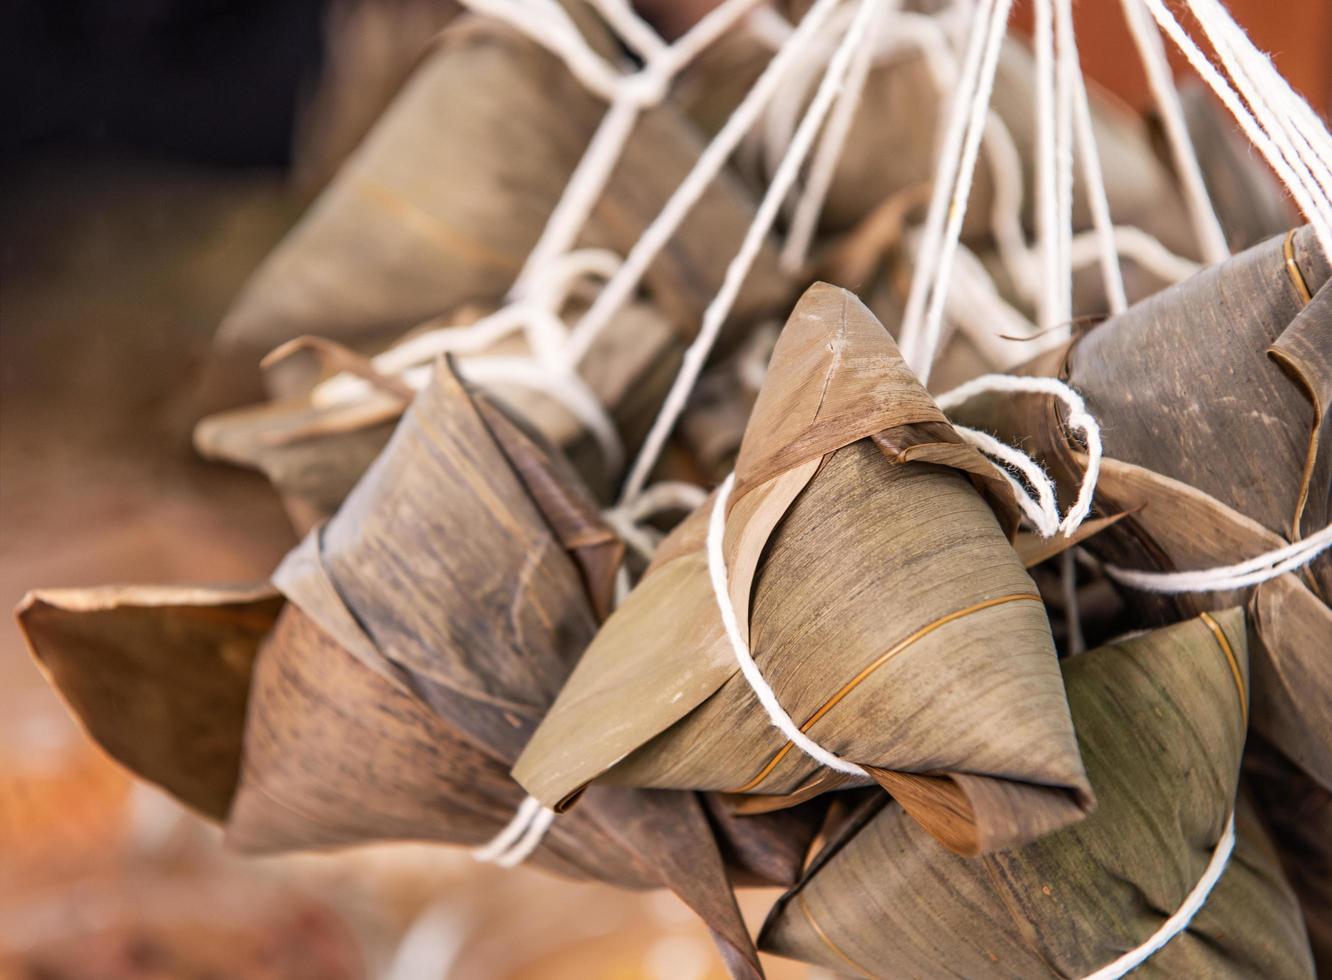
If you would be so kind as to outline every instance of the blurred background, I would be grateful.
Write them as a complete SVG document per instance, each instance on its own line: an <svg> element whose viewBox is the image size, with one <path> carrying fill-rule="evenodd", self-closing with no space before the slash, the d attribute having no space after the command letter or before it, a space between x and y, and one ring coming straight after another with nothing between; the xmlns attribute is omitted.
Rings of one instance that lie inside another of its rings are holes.
<svg viewBox="0 0 1332 980"><path fill-rule="evenodd" d="M12 608L30 587L132 582L241 582L262 579L295 540L276 496L259 475L199 462L189 447L190 426L219 399L203 367L212 332L237 289L350 151L454 4L444 0L11 0L0 6L0 168L0 604ZM77 730L34 666L16 628L0 627L0 978L358 978L697 978L723 975L703 928L669 895L632 896L476 864L463 852L403 845L320 857L255 861L225 855L213 831L153 790L132 782ZM1323 0L1230 0L1233 13L1319 111L1327 111L1332 90L1332 5ZM1087 73L1138 109L1149 101L1116 3L1084 1L1077 10ZM699 2L656 0L643 6L671 32L687 22ZM759 920L772 894L747 895L747 912ZM805 968L774 963L773 977L804 976Z"/></svg>

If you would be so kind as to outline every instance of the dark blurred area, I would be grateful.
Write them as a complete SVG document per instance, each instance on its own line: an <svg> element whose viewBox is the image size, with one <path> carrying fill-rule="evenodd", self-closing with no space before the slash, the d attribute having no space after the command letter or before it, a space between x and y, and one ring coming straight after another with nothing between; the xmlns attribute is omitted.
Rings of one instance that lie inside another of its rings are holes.
<svg viewBox="0 0 1332 980"><path fill-rule="evenodd" d="M177 160L229 166L285 166L290 160L293 130L302 95L308 96L318 76L324 0L132 0L122 3L89 0L13 0L0 8L0 83L6 121L0 136L6 158L54 148L149 153Z"/></svg>

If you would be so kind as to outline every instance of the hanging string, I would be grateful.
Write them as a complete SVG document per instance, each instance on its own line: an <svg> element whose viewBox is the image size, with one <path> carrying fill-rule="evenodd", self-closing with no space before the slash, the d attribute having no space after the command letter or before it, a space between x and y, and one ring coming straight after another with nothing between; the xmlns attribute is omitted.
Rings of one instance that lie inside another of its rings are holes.
<svg viewBox="0 0 1332 980"><path fill-rule="evenodd" d="M1036 145L1036 201L1037 245L1042 267L1041 282L1042 286L1037 305L1037 325L1043 329L1049 329L1066 320L1059 297L1060 272L1057 240L1060 234L1059 182L1056 177L1056 128L1053 17L1051 0L1034 0L1035 93Z"/></svg>
<svg viewBox="0 0 1332 980"><path fill-rule="evenodd" d="M1093 222L1096 253L1111 314L1122 312L1128 305L1114 228L1091 113L1090 103L1077 51L1075 35L1071 28L1072 20L1071 0L1057 0L1060 15L1070 26L1066 43L1073 62L1073 83L1075 140ZM1077 266L1077 235L1069 245L1071 263ZM1142 236L1159 245L1151 236Z"/></svg>
<svg viewBox="0 0 1332 980"><path fill-rule="evenodd" d="M931 204L922 251L923 262L916 267L901 332L903 356L923 383L927 383L941 331L944 300L972 184L981 134L988 109L999 55L1012 0L984 0L984 14L973 29L950 124L944 143L944 169L954 169L951 192L938 182ZM956 145L959 150L954 168L946 167ZM921 313L927 292L930 299L922 322Z"/></svg>
<svg viewBox="0 0 1332 980"><path fill-rule="evenodd" d="M608 68L615 77L608 89L594 92L608 98L610 105L509 293L512 298L521 298L546 266L573 246L601 196L642 112L662 101L674 76L705 48L750 11L761 0L728 0L718 5L673 44L668 45L621 0L598 0L598 5L609 22L644 58L643 68L633 74L619 74ZM526 32L530 27L530 18L505 12L506 23ZM579 57L598 58L579 35L579 43L587 51Z"/></svg>
<svg viewBox="0 0 1332 980"><path fill-rule="evenodd" d="M1221 5L1211 0L1192 0L1191 7L1229 72L1257 116L1269 130L1278 129L1278 146L1292 146L1295 160L1310 174L1320 201L1326 205L1332 198L1332 174L1329 170L1328 157L1313 145L1327 146L1329 138L1323 123L1314 119L1307 105L1297 96L1266 55L1258 50Z"/></svg>
<svg viewBox="0 0 1332 980"><path fill-rule="evenodd" d="M1036 490L1035 498L1010 477L1010 481L1018 491L1018 503L1043 537L1050 537L1057 534L1071 535L1090 513L1103 452L1099 425L1087 410L1084 400L1074 389L1054 378L996 375L978 377L938 397L937 404L946 412L985 392L1035 393L1050 395L1060 400L1068 410L1067 427L1080 434L1085 444L1088 462L1074 503L1061 520L1055 502L1055 487L1046 473L1028 456L987 434L956 426L961 434L983 452L1019 469Z"/></svg>
<svg viewBox="0 0 1332 980"><path fill-rule="evenodd" d="M698 336L685 352L680 370L625 482L620 501L630 499L642 489L674 426L698 377L746 276L788 192L791 188L821 126L846 77L858 47L872 40L870 29L880 0L860 0L855 18L830 62L824 78L781 164L773 176L737 253L728 266L720 290L704 312ZM613 281L602 295L603 299L613 286Z"/></svg>
<svg viewBox="0 0 1332 980"><path fill-rule="evenodd" d="M1160 34L1149 18L1141 0L1123 0L1121 5L1160 116L1194 230L1194 237L1207 264L1219 263L1229 257L1230 251L1206 186L1187 125Z"/></svg>
<svg viewBox="0 0 1332 980"><path fill-rule="evenodd" d="M826 127L803 190L796 205L788 234L779 257L782 269L793 275L803 267L817 227L818 220L857 112L876 51L876 43L888 14L895 11L901 0L883 0L882 6L870 27L867 42L859 46L842 91Z"/></svg>
<svg viewBox="0 0 1332 980"><path fill-rule="evenodd" d="M1251 143L1259 150L1294 198L1314 229L1324 255L1332 256L1332 204L1312 188L1307 168L1299 163L1298 154L1288 145L1281 145L1266 129L1271 120L1260 121L1242 102L1231 85L1205 56L1161 0L1136 0L1146 6L1162 29L1166 32L1203 80L1213 90L1236 119ZM1203 19L1207 14L1199 15L1195 9L1195 15Z"/></svg>
<svg viewBox="0 0 1332 980"><path fill-rule="evenodd" d="M803 48L837 7L839 0L815 0L799 24L722 127L704 149L695 164L655 218L641 234L622 265L573 329L567 352L572 364L581 360L597 336L630 297L646 271L726 163L741 139L754 123L786 72Z"/></svg>

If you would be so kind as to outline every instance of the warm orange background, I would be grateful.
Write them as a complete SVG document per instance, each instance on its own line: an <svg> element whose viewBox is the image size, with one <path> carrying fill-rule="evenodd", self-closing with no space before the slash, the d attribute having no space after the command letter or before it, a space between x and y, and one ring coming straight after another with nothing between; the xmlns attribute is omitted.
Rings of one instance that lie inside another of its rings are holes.
<svg viewBox="0 0 1332 980"><path fill-rule="evenodd" d="M1271 54L1279 70L1324 115L1332 102L1332 63L1327 56L1332 47L1332 4L1325 0L1224 0L1235 18L1248 32L1259 48ZM1151 97L1118 0L1082 0L1074 5L1079 50L1085 73L1139 109L1151 106ZM1032 14L1030 2L1018 0L1013 23L1029 32ZM1179 3L1170 6L1196 40L1201 34ZM1191 72L1181 55L1167 41L1167 47L1178 72Z"/></svg>

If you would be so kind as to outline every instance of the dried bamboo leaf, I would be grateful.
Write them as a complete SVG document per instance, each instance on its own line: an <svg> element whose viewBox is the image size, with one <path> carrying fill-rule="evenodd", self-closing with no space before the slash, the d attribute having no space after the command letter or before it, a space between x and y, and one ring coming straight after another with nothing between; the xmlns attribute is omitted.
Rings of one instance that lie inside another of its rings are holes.
<svg viewBox="0 0 1332 980"><path fill-rule="evenodd" d="M1030 373L1059 373L1085 397L1090 412L1101 421L1106 455L1098 485L1098 506L1104 511L1134 512L1087 543L1091 551L1121 567L1166 571L1200 569L1238 562L1282 546L1332 522L1332 454L1325 420L1332 391L1332 289L1325 287L1330 271L1308 228L1284 238L1273 238L1091 329L1068 348L1027 367ZM1129 591L1139 617L1157 624L1246 601L1251 603L1255 684L1254 727L1327 787L1332 787L1332 759L1325 750L1332 727L1332 668L1327 661L1332 555L1325 553L1300 572L1246 591L1161 595ZM987 426L1012 441L1027 440L1055 475L1067 500L1079 482L1086 460L1063 426L1062 410L1045 396L977 399L958 412L959 421Z"/></svg>
<svg viewBox="0 0 1332 980"><path fill-rule="evenodd" d="M315 333L361 349L385 344L416 324L470 302L498 303L513 283L605 111L603 103L588 93L554 54L500 22L464 15L448 26L383 117L302 220L251 280L217 334L221 355L257 361L264 352L296 336ZM752 217L753 205L739 183L724 173L713 184L654 263L645 281L655 303L684 339L692 335ZM698 157L702 138L674 108L665 104L643 115L580 243L625 253ZM785 300L787 289L770 248L763 249L736 306L731 322L741 325ZM276 395L290 396L308 385L308 376L286 371L270 377Z"/></svg>
<svg viewBox="0 0 1332 980"><path fill-rule="evenodd" d="M1278 848L1283 868L1302 906L1317 974L1323 977L1332 973L1332 793L1308 778L1303 771L1261 740L1251 738L1245 752L1244 769L1245 778L1260 814Z"/></svg>
<svg viewBox="0 0 1332 980"><path fill-rule="evenodd" d="M38 663L92 738L118 762L207 816L222 820L230 804L240 766L241 736L251 668L260 639L272 627L282 599L270 586L246 588L130 587L30 591L16 610L17 620Z"/></svg>
<svg viewBox="0 0 1332 980"><path fill-rule="evenodd" d="M913 795L913 813L963 851L1000 848L1079 818L1091 804L1072 736L1043 607L996 517L1011 526L1010 502L994 470L958 437L899 357L887 333L849 293L821 284L805 294L779 340L740 452L724 544L732 597L760 667L785 708L833 752L880 772L943 776ZM514 777L547 805L568 805L589 782L756 793L798 803L810 779L825 780L817 764L780 738L738 670L714 603L703 544L710 500L666 539L641 583L604 625L517 763ZM951 817L959 790L973 808L964 830L956 833Z"/></svg>
<svg viewBox="0 0 1332 980"><path fill-rule="evenodd" d="M1087 819L1024 847L969 860L948 853L931 840L893 802L853 822L813 862L803 881L776 906L761 934L761 948L843 972L880 976L1083 977L1146 941L1181 904L1203 873L1234 807L1240 838L1225 873L1187 929L1135 971L1145 976L1312 977L1308 946L1294 898L1247 800L1235 800L1244 739L1247 673L1244 615L1237 608L1130 639L1063 661L1069 701L1099 808Z"/></svg>

